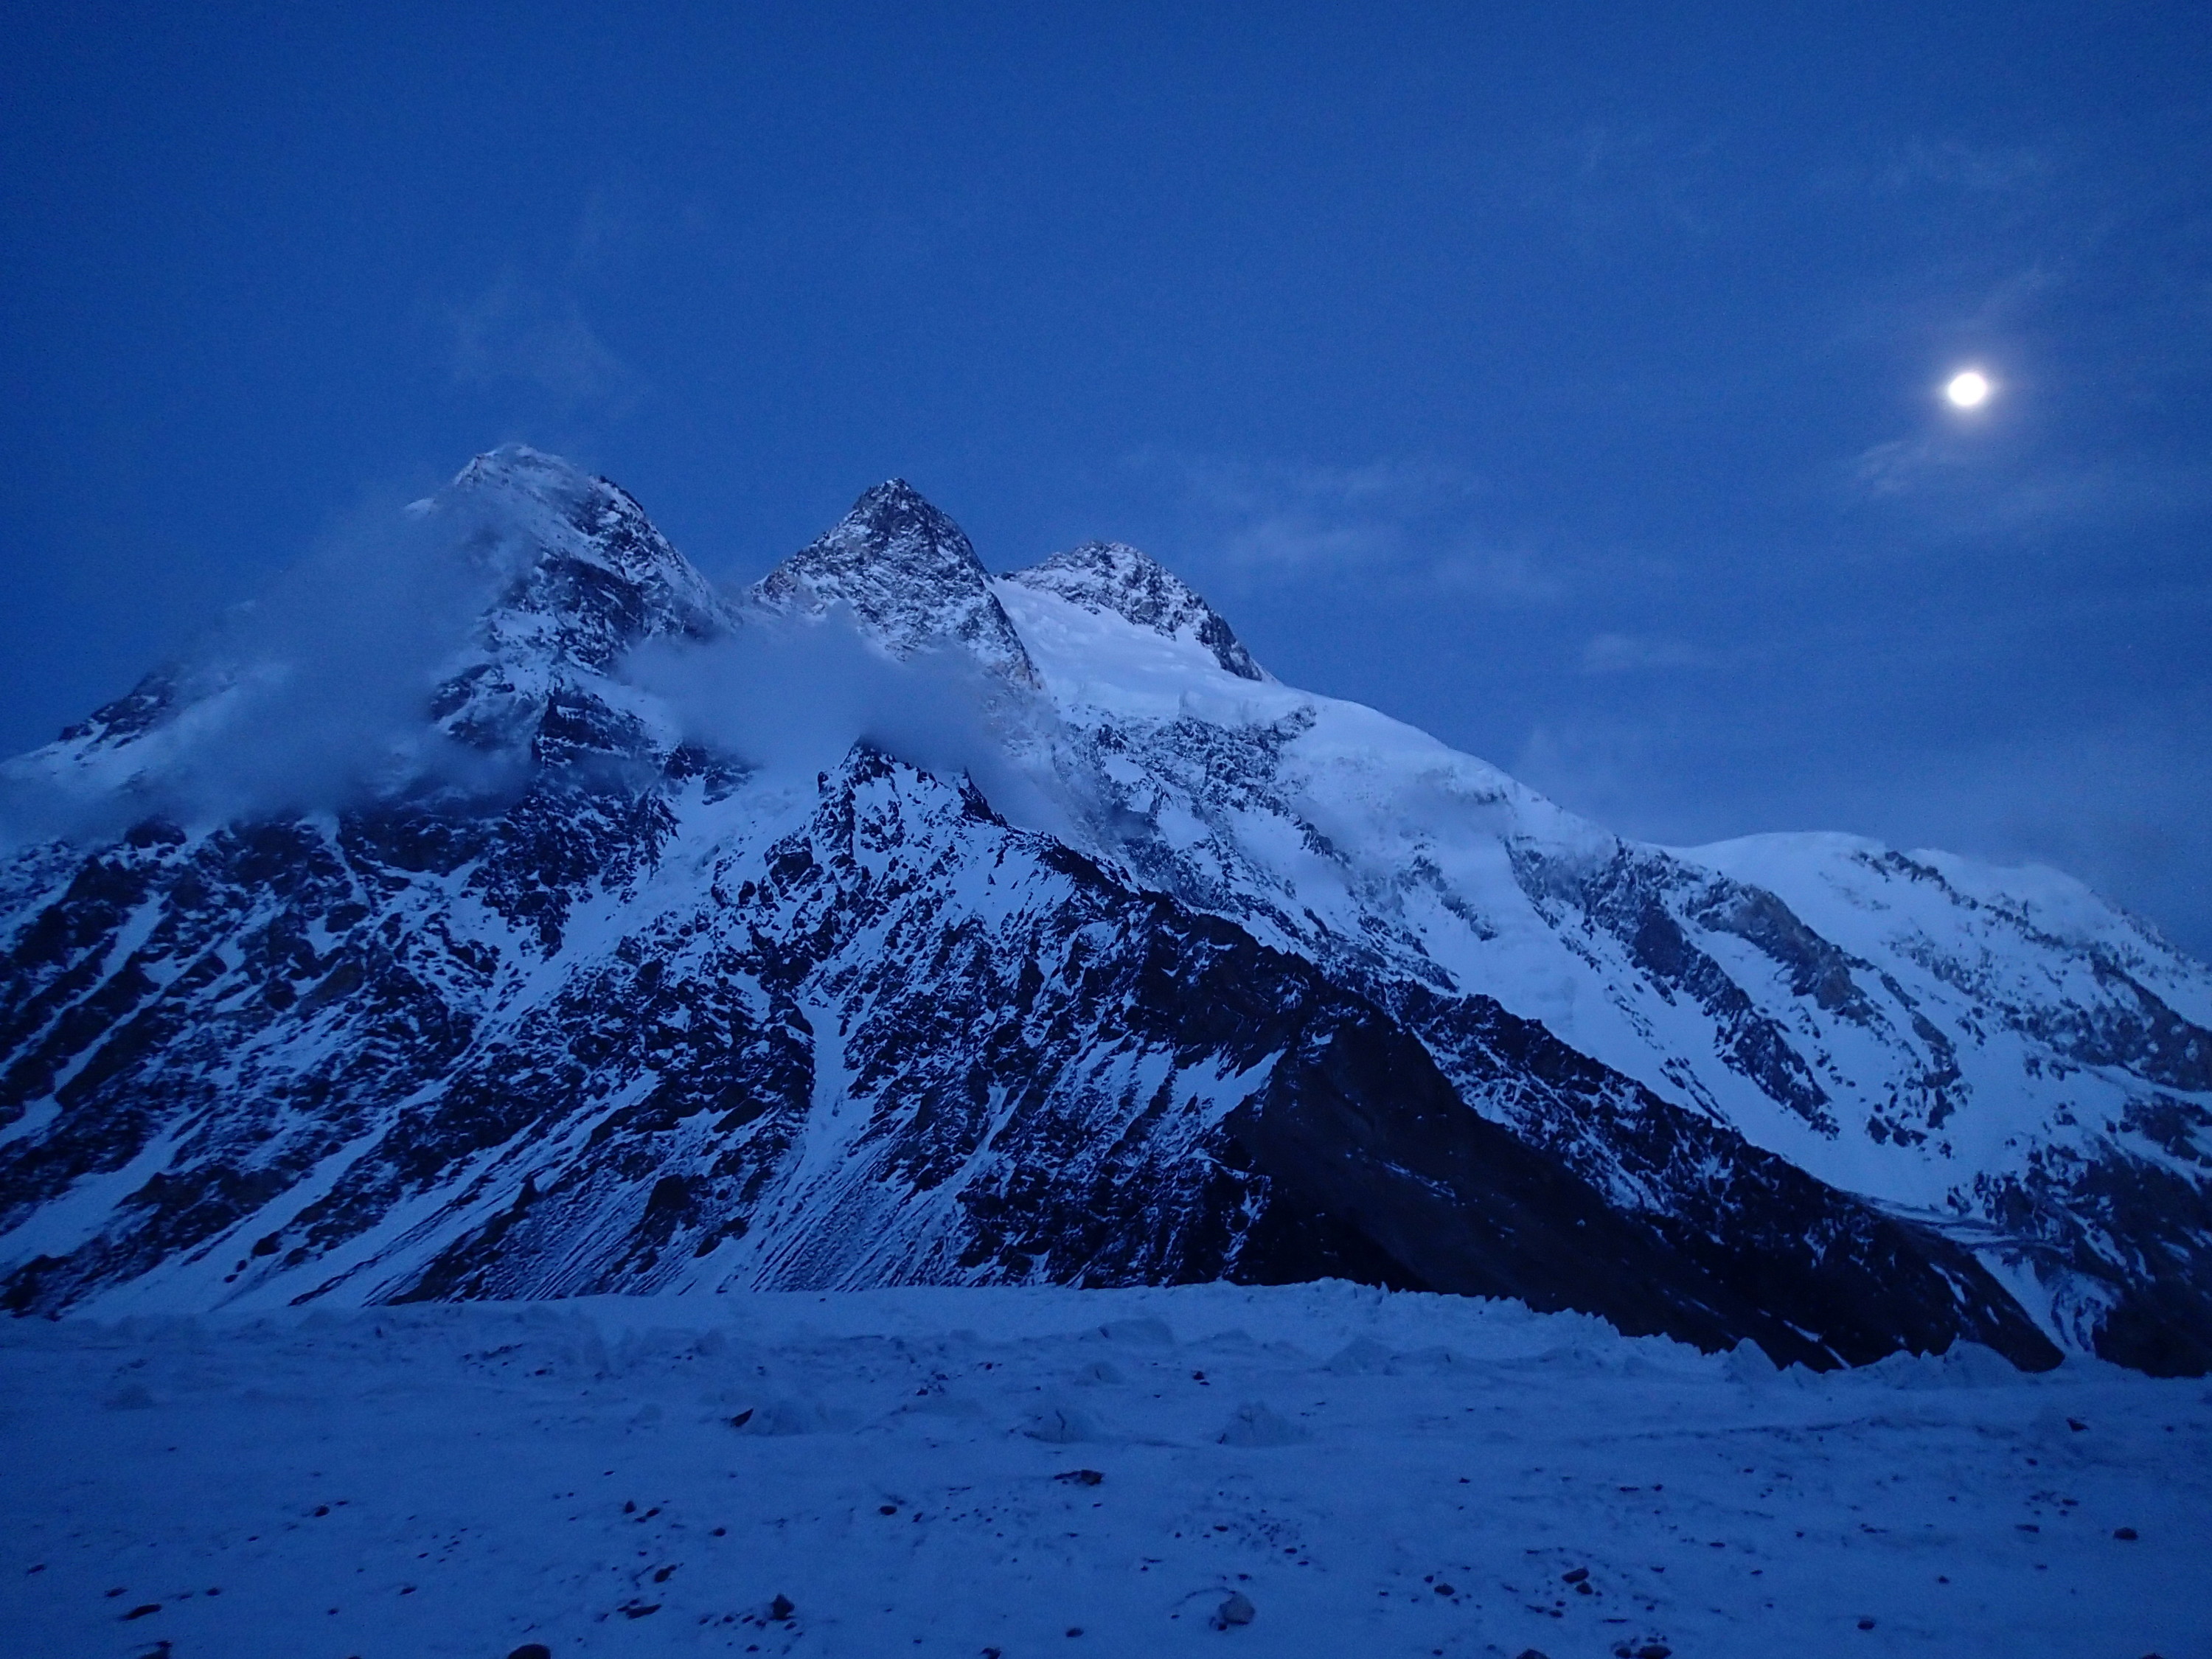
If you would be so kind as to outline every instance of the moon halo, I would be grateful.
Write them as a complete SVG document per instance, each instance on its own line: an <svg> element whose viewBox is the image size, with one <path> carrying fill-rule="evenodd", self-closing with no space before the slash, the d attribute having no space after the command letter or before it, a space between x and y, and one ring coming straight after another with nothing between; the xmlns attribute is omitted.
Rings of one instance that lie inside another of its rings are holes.
<svg viewBox="0 0 2212 1659"><path fill-rule="evenodd" d="M1954 408L1972 410L1985 403L1993 391L1992 384L1985 374L1976 369L1966 369L1955 374L1943 386L1944 396Z"/></svg>

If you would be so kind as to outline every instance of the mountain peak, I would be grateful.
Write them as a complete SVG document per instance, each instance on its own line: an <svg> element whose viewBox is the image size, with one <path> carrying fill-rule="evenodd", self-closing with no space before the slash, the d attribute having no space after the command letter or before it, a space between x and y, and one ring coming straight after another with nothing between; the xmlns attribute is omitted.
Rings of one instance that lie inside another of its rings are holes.
<svg viewBox="0 0 2212 1659"><path fill-rule="evenodd" d="M863 517L872 524L888 525L908 520L940 522L957 535L957 526L904 478L894 477L865 489L856 500L849 516Z"/></svg>
<svg viewBox="0 0 2212 1659"><path fill-rule="evenodd" d="M564 458L520 443L510 443L476 455L455 476L451 483L454 488L514 487L535 493L581 490L594 482L591 476Z"/></svg>
<svg viewBox="0 0 2212 1659"><path fill-rule="evenodd" d="M34 772L164 800L204 773L260 768L254 787L313 794L331 771L408 777L427 737L505 757L543 751L546 721L577 726L578 698L597 695L630 651L653 639L708 638L730 625L730 610L708 581L657 530L629 492L556 456L516 444L477 455L446 486L339 555L304 562L260 602L241 609L179 662L160 668L24 762ZM304 744L298 736L308 709L324 710L330 729Z"/></svg>
<svg viewBox="0 0 2212 1659"><path fill-rule="evenodd" d="M989 577L963 530L903 479L893 478L864 491L842 520L764 577L752 590L756 601L775 610L817 617L840 605L849 607L864 631L898 658L947 643L962 648L989 671L1031 687L1040 681L1012 621L990 590Z"/></svg>
<svg viewBox="0 0 2212 1659"><path fill-rule="evenodd" d="M588 472L560 457L514 443L477 455L437 495L414 505L416 519L448 517L455 541L510 581L504 604L592 625L605 638L577 641L596 668L643 637L663 634L699 635L718 629L724 608L713 586L659 532L634 496L611 480Z"/></svg>
<svg viewBox="0 0 2212 1659"><path fill-rule="evenodd" d="M1207 651L1222 669L1242 678L1261 682L1271 678L1237 638L1227 622L1194 589L1145 552L1125 544L1093 540L1052 556L1002 579L1064 599L1095 613L1109 612L1168 637L1191 640Z"/></svg>

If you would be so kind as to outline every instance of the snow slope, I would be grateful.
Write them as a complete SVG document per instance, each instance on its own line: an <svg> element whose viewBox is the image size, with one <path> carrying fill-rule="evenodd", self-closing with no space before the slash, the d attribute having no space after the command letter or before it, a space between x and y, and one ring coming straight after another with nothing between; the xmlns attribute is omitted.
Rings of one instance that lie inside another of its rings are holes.
<svg viewBox="0 0 2212 1659"><path fill-rule="evenodd" d="M1903 855L1850 836L1778 836L1683 851L1631 844L1574 817L1496 770L1372 709L1233 675L1188 636L1132 621L1105 574L1096 594L1017 574L995 584L1066 726L1059 765L1077 784L1090 845L1191 904L1220 914L1404 1012L1478 1106L1572 1159L1585 1175L1632 1188L1614 1148L1582 1144L1583 1125L1542 1124L1455 1065L1452 1035L1407 1002L1485 995L1610 1067L1835 1187L1869 1196L1975 1243L2062 1345L2094 1348L2101 1332L2188 1305L2193 1325L2212 1317L2205 1245L2212 1235L2212 972L2057 872L2001 871L1944 854ZM2151 1340L2169 1363L2204 1364L2201 1339ZM2160 1282L2147 1299L2129 1288L2147 1275Z"/></svg>
<svg viewBox="0 0 2212 1659"><path fill-rule="evenodd" d="M1978 1348L1822 1376L1619 1334L1588 1317L1327 1283L1285 1288L942 1290L580 1300L0 1327L0 1621L13 1651L68 1659L133 1655L489 1656L540 1642L553 1654L1000 1655L1255 1652L1281 1655L2211 1655L2212 1407L2201 1382L2158 1382L2082 1359L2029 1376Z"/></svg>

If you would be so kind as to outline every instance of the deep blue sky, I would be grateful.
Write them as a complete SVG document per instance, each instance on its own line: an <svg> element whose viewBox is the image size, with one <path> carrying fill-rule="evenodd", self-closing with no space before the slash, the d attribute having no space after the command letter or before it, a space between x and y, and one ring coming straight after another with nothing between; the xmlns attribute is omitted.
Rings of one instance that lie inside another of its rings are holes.
<svg viewBox="0 0 2212 1659"><path fill-rule="evenodd" d="M622 481L710 572L749 578L834 520L866 483L901 473L956 515L1001 568L1095 534L1144 544L1207 591L1282 676L1413 720L1624 831L1681 842L1773 828L1832 828L2066 866L2212 954L2212 23L2203 6L1914 3L1826 7L1112 5L1097 8L9 5L0 76L0 750L42 742L362 507L423 492L480 449L514 438L565 452ZM1936 388L1968 362L2000 382L1978 418L1948 413Z"/></svg>

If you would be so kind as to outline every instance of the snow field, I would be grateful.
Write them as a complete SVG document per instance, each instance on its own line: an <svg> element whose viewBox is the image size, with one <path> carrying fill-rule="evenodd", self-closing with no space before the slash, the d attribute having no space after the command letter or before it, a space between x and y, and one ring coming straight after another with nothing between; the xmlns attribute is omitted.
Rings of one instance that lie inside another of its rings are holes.
<svg viewBox="0 0 2212 1659"><path fill-rule="evenodd" d="M0 1323L0 1649L51 1658L501 1656L532 1641L563 1655L1895 1655L2212 1656L2212 1393L2084 1360L2029 1377L1980 1349L1821 1377L1616 1334L1595 1320L1492 1303L1324 1285L1272 1288L900 1290L304 1310L258 1317ZM1249 1603L1249 1623L1221 1620L1232 1594Z"/></svg>

